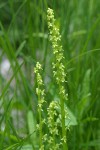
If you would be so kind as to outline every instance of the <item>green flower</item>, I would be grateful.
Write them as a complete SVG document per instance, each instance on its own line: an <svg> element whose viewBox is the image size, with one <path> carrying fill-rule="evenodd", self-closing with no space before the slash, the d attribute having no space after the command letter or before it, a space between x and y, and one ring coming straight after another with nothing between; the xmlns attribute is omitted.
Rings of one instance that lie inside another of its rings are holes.
<svg viewBox="0 0 100 150"><path fill-rule="evenodd" d="M41 74L42 68L40 63L38 61L35 68L34 69L34 73L35 71L37 84L36 92L38 99L38 107L39 121L39 125L38 123L37 128L39 131L39 138L40 150L44 150L43 139L43 130L42 132L43 128L43 123L44 125L46 121L44 121L46 120L42 118L43 106L43 105L45 101L44 97L45 93L44 87L43 86L43 82Z"/></svg>
<svg viewBox="0 0 100 150"><path fill-rule="evenodd" d="M66 142L66 134L65 117L66 117L65 114L65 108L64 106L65 100L69 99L66 97L68 97L66 93L66 91L64 85L66 81L65 76L66 78L65 67L63 63L64 61L63 49L61 43L61 36L58 28L56 27L55 22L54 13L52 9L48 8L47 13L47 17L49 32L49 38L52 44L53 51L54 57L54 62L52 63L53 67L53 71L54 77L58 86L60 102L61 111L61 115L62 129L62 137L63 141L62 139L63 150L68 150Z"/></svg>

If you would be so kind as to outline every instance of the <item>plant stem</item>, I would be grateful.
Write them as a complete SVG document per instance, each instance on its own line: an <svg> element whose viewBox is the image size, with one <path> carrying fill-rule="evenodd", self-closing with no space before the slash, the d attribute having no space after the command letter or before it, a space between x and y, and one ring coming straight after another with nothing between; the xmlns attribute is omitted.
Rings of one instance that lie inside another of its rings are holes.
<svg viewBox="0 0 100 150"><path fill-rule="evenodd" d="M60 95L60 101L61 111L61 115L62 129L62 138L65 138L66 138L66 133L65 120L65 115L64 102L64 97L63 99L62 95ZM63 140L63 150L68 150L67 142L64 142L64 139ZM61 89L61 86L59 84L59 89Z"/></svg>
<svg viewBox="0 0 100 150"><path fill-rule="evenodd" d="M39 143L41 148L42 144L42 118L41 109L42 108L38 107L39 115L39 136L40 140L39 138L40 143ZM39 92L38 96L38 100L39 102L37 103L40 103L41 99L41 96ZM38 88L39 89L40 89L39 85Z"/></svg>
<svg viewBox="0 0 100 150"><path fill-rule="evenodd" d="M55 133L53 131L53 143L54 149L56 144L54 143L56 143L55 138ZM55 128L54 123L55 123L54 119L54 115L53 114L52 126L53 124L52 128L54 129Z"/></svg>

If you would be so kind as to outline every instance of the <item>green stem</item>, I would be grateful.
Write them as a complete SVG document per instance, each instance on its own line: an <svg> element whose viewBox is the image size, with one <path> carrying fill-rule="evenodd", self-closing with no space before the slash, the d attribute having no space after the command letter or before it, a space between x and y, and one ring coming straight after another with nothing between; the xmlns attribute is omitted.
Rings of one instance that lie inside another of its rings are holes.
<svg viewBox="0 0 100 150"><path fill-rule="evenodd" d="M64 103L64 99L62 95L60 95L60 102L61 110L61 114L62 128L62 138L66 137L66 132L65 119L65 114ZM63 139L63 150L68 150L67 142L66 141L65 143ZM60 87L62 86L59 85L59 89L62 89Z"/></svg>
<svg viewBox="0 0 100 150"><path fill-rule="evenodd" d="M55 135L53 131L53 143L54 149L56 144L55 145L56 140L55 142ZM53 124L52 128L54 129L55 128L54 124L55 120L54 122L54 116L53 114L53 117L52 126Z"/></svg>
<svg viewBox="0 0 100 150"><path fill-rule="evenodd" d="M39 138L40 144L39 142L41 148L42 144L42 116L40 106L39 109ZM38 97L38 102L39 104L41 100L41 96L39 92ZM39 89L40 89L39 85L38 88Z"/></svg>

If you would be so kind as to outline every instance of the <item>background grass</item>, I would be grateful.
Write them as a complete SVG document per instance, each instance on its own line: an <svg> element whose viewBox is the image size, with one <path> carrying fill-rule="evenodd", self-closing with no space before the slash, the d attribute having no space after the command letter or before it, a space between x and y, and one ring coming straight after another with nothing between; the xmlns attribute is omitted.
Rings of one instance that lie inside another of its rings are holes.
<svg viewBox="0 0 100 150"><path fill-rule="evenodd" d="M56 24L60 28L60 32L62 36L62 43L64 51L65 61L67 76L68 84L66 85L69 95L69 100L67 104L75 116L77 120L77 125L70 127L68 138L68 144L70 150L100 150L100 78L100 11L100 0L93 1L95 0L61 0L63 1L53 0L49 1L43 0L1 0L0 3L0 149L2 150L25 149L25 148L29 150L34 149L33 142L34 137L31 137L30 133L34 132L35 121L37 114L37 99L35 91L34 68L36 61L40 61L42 63L44 71L43 76L45 83L46 92L47 92L46 98L48 103L56 97L56 86L54 81L52 77L52 72L51 63L53 58L52 55L52 49L50 44L48 41L48 32L46 16L48 6L54 10L56 19L57 19ZM10 64L10 68L4 75L2 72L2 64L4 60L8 60ZM34 124L30 125L31 119L29 118L33 118L33 122ZM33 131L31 127L33 125L33 129Z"/></svg>

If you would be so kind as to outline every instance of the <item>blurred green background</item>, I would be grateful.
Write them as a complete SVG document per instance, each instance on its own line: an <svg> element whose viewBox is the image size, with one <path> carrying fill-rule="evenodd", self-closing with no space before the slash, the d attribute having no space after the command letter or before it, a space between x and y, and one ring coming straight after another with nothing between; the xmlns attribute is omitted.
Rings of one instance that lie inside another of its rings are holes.
<svg viewBox="0 0 100 150"><path fill-rule="evenodd" d="M43 76L45 83L47 104L56 97L56 86L53 78L52 77L52 63L53 57L51 44L48 39L48 33L47 20L46 16L48 6L54 10L56 21L56 25L60 28L60 32L62 37L62 45L63 45L68 84L65 85L69 95L69 99L67 103L68 106L73 113L77 121L77 125L70 127L68 138L68 144L70 150L100 150L100 1L98 0L29 0L0 0L0 149L2 150L17 149L18 145L23 145L23 143L33 143L30 139L29 132L27 115L30 109L33 111L33 115L36 116L37 114L37 99L35 91L36 83L35 85L34 71L34 67L37 61L41 63L43 67Z"/></svg>

